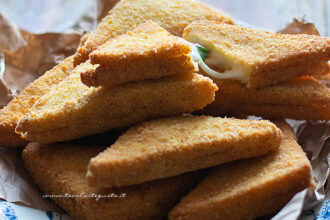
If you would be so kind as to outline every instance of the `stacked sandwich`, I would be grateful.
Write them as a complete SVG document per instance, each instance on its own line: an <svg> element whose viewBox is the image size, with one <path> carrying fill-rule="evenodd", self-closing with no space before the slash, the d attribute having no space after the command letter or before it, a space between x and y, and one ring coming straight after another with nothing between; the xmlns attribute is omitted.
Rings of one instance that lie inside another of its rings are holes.
<svg viewBox="0 0 330 220"><path fill-rule="evenodd" d="M25 146L22 156L26 168L41 190L50 195L73 195L68 197L54 196L55 202L76 219L205 219L250 219L275 213L289 201L297 192L314 185L310 162L298 144L291 128L281 118L330 120L329 106L330 90L312 77L329 73L330 40L324 37L301 35L284 35L249 29L234 25L230 17L197 1L187 0L121 0L98 25L96 32L84 35L76 54L66 59L32 83L19 95L0 111L0 145L6 147ZM228 115L239 117L243 115L255 115L278 121L227 118Z"/></svg>

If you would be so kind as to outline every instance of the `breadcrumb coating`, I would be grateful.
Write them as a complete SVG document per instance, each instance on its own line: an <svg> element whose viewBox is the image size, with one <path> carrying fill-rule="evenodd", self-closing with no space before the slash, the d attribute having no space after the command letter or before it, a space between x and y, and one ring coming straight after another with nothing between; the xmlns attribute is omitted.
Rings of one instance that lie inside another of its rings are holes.
<svg viewBox="0 0 330 220"><path fill-rule="evenodd" d="M85 63L77 67L69 77L55 88L42 97L26 115L21 118L16 128L16 132L20 133L26 140L42 143L49 143L73 139L102 132L114 128L125 127L148 119L193 112L201 109L214 100L214 95L217 88L209 78L196 74L174 76L151 80L147 80L125 84L117 87L112 88L98 87L99 88L88 87L81 82L79 73L89 68L89 64Z"/></svg>
<svg viewBox="0 0 330 220"><path fill-rule="evenodd" d="M244 104L240 105L231 104L225 109L223 114L229 114L237 116L250 115L260 116L264 118L271 119L278 119L289 118L299 120L330 120L330 111L329 106L322 105L316 106L310 105L312 106L277 105L264 104L260 105L248 105ZM212 110L208 112L212 115ZM214 114L217 115L219 114Z"/></svg>
<svg viewBox="0 0 330 220"><path fill-rule="evenodd" d="M67 58L61 63L57 65L36 80L30 84L17 96L7 104L4 108L0 110L0 147L12 147L23 146L28 142L15 133L15 128L20 118L22 117L31 110L33 106L40 98L68 76L73 68L73 56Z"/></svg>
<svg viewBox="0 0 330 220"><path fill-rule="evenodd" d="M330 120L330 89L312 77L300 77L295 79L275 85L258 89L248 88L243 84L234 80L223 80L213 79L221 91L216 93L215 101L206 107L202 112L204 114L218 115L229 114L235 115L240 114L254 115L266 118L274 118L278 119L285 118L289 118L301 120Z"/></svg>
<svg viewBox="0 0 330 220"><path fill-rule="evenodd" d="M292 35L282 34L253 29L212 21L199 21L191 24L186 27L184 31L183 37L190 42L197 43L211 50L211 55L216 56L212 59L218 59L218 63L212 62L211 65L214 69L220 69L220 73L225 68L239 68L243 75L247 76L247 81L242 80L243 83L252 88L259 88L272 85L304 75L312 75L327 74L329 71L329 66L325 65L330 59L330 39L326 37L300 34Z"/></svg>
<svg viewBox="0 0 330 220"><path fill-rule="evenodd" d="M122 0L111 10L107 16L103 18L102 22L98 24L96 31L92 34L90 36L84 45L78 49L75 59L74 64L77 65L87 60L89 54L99 46L103 44L108 40L123 34L135 28L148 20L151 20L157 23L171 33L178 36L182 36L183 30L188 24L194 21L205 20L213 20L226 22L232 24L233 22L229 16L220 11L202 3L196 0L170 0Z"/></svg>
<svg viewBox="0 0 330 220"><path fill-rule="evenodd" d="M80 146L60 144L44 145L36 143L29 143L23 152L22 157L26 168L42 191L49 195L70 195L79 197L53 197L56 203L76 219L86 220L103 219L115 220L120 219L139 219L143 220L148 219L161 219L165 217L170 209L187 193L192 189L203 176L203 172L190 173L175 177L146 183L129 187L115 188L103 190L96 190L87 185L85 177L87 166L90 159L104 149L104 147L96 146ZM120 198L112 197L109 198L103 197L96 198L87 196L97 195L110 196L120 196L124 194L125 197Z"/></svg>
<svg viewBox="0 0 330 220"><path fill-rule="evenodd" d="M284 136L284 140L279 148L271 153L261 157L233 162L219 166L213 169L209 175L203 179L199 185L191 192L169 213L169 220L178 219L182 220L187 219L254 219L261 216L272 214L284 206L295 194L308 187L313 185L311 165L305 154L297 142L292 130L287 124L281 123L276 124L282 131Z"/></svg>
<svg viewBox="0 0 330 220"><path fill-rule="evenodd" d="M83 46L89 37L90 35L90 33L86 32L88 33L86 33L81 37L78 47L79 47Z"/></svg>
<svg viewBox="0 0 330 220"><path fill-rule="evenodd" d="M244 158L256 157L277 149L281 145L282 137L281 131L272 123L264 120L259 121L234 119L230 118L217 118L206 116L179 116L146 122L131 128L116 141L116 142L103 152L91 159L87 174L88 183L92 186L100 188L137 184L152 180L164 178L181 174L186 172L198 170L218 165L227 162Z"/></svg>
<svg viewBox="0 0 330 220"><path fill-rule="evenodd" d="M176 74L191 74L198 71L197 63L196 67L190 55L191 50L189 45L177 37L172 35L156 23L151 21L147 21L132 31L108 41L89 55L91 64L100 64L93 70L81 73L81 79L84 84L88 86L103 86L112 87L129 82L155 78Z"/></svg>

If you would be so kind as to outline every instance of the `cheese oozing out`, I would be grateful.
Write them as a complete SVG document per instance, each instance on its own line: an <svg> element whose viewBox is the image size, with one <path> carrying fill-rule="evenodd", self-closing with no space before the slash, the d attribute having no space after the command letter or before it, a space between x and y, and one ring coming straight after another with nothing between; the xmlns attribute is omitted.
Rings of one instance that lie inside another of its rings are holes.
<svg viewBox="0 0 330 220"><path fill-rule="evenodd" d="M185 40L185 39L181 38L181 40L186 42L191 48L191 52L190 56L191 56L193 61L197 64L203 69L205 73L214 78L219 79L232 79L241 81L245 83L248 83L248 78L247 74L245 74L246 71L244 66L240 63L231 61L223 55L218 52L214 50L210 50L210 52L205 63L201 56L198 49L198 46L195 44ZM218 66L224 69L224 71L220 72L217 71L210 68L209 65L214 66Z"/></svg>

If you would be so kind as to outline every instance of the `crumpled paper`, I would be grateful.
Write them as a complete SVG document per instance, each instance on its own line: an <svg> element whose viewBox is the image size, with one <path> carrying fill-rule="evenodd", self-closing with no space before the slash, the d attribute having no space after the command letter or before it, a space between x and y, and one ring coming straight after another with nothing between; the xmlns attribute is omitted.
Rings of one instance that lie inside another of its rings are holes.
<svg viewBox="0 0 330 220"><path fill-rule="evenodd" d="M51 9L60 12L64 12L60 15L67 16L66 25L57 24L53 16L39 16L49 19L49 27L43 26L41 31L31 28L38 33L34 33L20 29L14 24L0 11L0 107L5 105L27 85L53 66L69 55L74 53L83 32L91 32L97 23L119 0L72 0L71 2L84 5L80 10L81 14L71 17L67 9L62 9L68 4L53 4ZM330 123L325 121L316 122L287 120L294 129L299 143L304 149L312 163L314 176L316 180L317 186L315 190L307 189L299 193L278 213L273 218L274 220L283 219L314 219L322 201L330 192L330 186L325 187L326 180L329 180L330 162ZM23 167L20 157L21 149L0 149L0 198L12 202L42 210L57 211L61 210L51 201L42 198L42 194L32 181ZM295 20L286 28L280 31L284 33L297 33L318 34L317 30L313 24ZM326 77L323 82L329 83ZM42 22L47 25L47 20ZM59 13L51 13L56 16ZM6 7L2 5L0 9ZM94 7L86 7L88 5Z"/></svg>
<svg viewBox="0 0 330 220"><path fill-rule="evenodd" d="M76 0L51 2L43 1L28 1L16 0L17 8L13 7L11 0L1 4L0 9L0 47L0 108L4 106L26 86L55 65L71 54L75 53L77 47L81 36L85 32L91 32L96 26L97 22L100 17L105 15L103 8L107 10L114 6L117 0L108 0L104 1L92 0ZM21 14L27 13L25 8L32 8L36 13L30 23L23 20ZM5 13L11 12L9 15L26 27L33 31L33 34L27 30L20 29L8 19Z"/></svg>
<svg viewBox="0 0 330 220"><path fill-rule="evenodd" d="M20 149L14 149L8 150L0 149L0 167L1 171L0 178L0 198L10 202L14 202L20 204L26 205L32 207L43 210L60 211L60 210L52 201L48 200L42 198L42 192L38 189L30 178L25 169L19 155L20 155L21 151Z"/></svg>
<svg viewBox="0 0 330 220"><path fill-rule="evenodd" d="M320 35L317 29L313 23L306 22L304 19L299 20L295 18L294 18L292 22L283 29L279 31L280 33L287 34L301 34L316 35Z"/></svg>

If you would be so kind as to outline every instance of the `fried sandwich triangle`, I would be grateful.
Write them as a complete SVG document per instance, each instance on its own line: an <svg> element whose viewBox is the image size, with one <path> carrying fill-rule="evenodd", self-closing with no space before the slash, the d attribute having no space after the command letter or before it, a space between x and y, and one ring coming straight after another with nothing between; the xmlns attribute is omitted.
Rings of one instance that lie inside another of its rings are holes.
<svg viewBox="0 0 330 220"><path fill-rule="evenodd" d="M129 82L155 78L176 74L191 74L198 71L198 65L192 59L190 55L191 49L187 43L178 37L172 35L153 21L147 21L135 29L108 41L89 55L91 64L95 64L95 69L81 73L81 79L84 84L88 86L103 86L112 87Z"/></svg>
<svg viewBox="0 0 330 220"><path fill-rule="evenodd" d="M108 149L91 159L89 166L87 175L88 183L92 186L99 188L137 184L152 180L175 176L187 172L194 171L214 166L231 161L245 158L256 157L270 152L277 149L280 145L282 141L282 135L280 130L273 123L263 120L258 121L254 120L243 120L228 118L220 118L205 116L178 116L146 122L131 128L124 134L112 145Z"/></svg>
<svg viewBox="0 0 330 220"><path fill-rule="evenodd" d="M211 79L198 74L182 75L177 75L156 79L133 82L112 88L98 87L99 88L88 87L81 82L80 77L80 73L91 67L91 63L84 63L74 68L73 73L57 86L37 101L33 108L25 116L21 118L16 128L16 132L19 132L26 140L42 143L48 143L69 140L85 136L99 133L113 128L124 127L152 118L189 113L203 108L214 100L214 95L217 88Z"/></svg>
<svg viewBox="0 0 330 220"><path fill-rule="evenodd" d="M294 35L279 34L270 32L242 27L235 25L230 25L213 21L202 21L192 23L185 28L183 36L187 41L200 44L211 51L205 62L220 73L215 73L211 70L204 68L205 72L218 79L233 79L241 82L252 88L260 88L272 85L304 75L310 75L327 74L329 70L328 62L330 58L330 39L326 37L307 35L302 34Z"/></svg>

